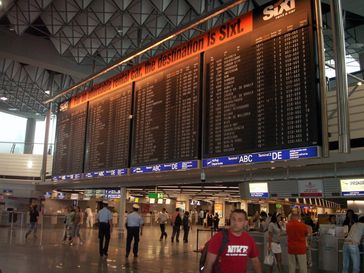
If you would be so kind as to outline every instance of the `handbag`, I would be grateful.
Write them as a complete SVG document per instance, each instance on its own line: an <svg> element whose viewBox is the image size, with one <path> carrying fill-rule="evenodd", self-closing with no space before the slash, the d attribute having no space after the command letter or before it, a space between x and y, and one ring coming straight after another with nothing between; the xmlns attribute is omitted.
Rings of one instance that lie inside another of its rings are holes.
<svg viewBox="0 0 364 273"><path fill-rule="evenodd" d="M264 262L265 265L272 266L274 263L274 255L271 251L267 251L267 254L265 255Z"/></svg>

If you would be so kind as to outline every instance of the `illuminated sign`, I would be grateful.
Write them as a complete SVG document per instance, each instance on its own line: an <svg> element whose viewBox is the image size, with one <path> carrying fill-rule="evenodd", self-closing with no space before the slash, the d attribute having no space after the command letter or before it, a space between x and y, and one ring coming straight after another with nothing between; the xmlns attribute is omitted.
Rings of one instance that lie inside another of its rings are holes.
<svg viewBox="0 0 364 273"><path fill-rule="evenodd" d="M304 181L298 181L298 185L299 193L300 197L322 197L323 195L323 187L322 180L306 180Z"/></svg>
<svg viewBox="0 0 364 273"><path fill-rule="evenodd" d="M253 197L268 198L269 194L268 193L268 184L266 183L249 183L249 188L250 196Z"/></svg>
<svg viewBox="0 0 364 273"><path fill-rule="evenodd" d="M309 147L305 148L299 148L280 150L271 151L237 155L233 156L226 156L214 158L204 159L203 162L203 168L210 167L229 165L234 165L255 163L259 163L276 161L289 160L308 158L314 158L318 157L318 147Z"/></svg>
<svg viewBox="0 0 364 273"><path fill-rule="evenodd" d="M186 170L190 169L194 169L198 167L198 162L197 160L193 160L191 161L181 162L171 163L159 164L147 166L133 167L131 169L131 174L151 173L155 173L167 171Z"/></svg>
<svg viewBox="0 0 364 273"><path fill-rule="evenodd" d="M160 192L159 193L155 192L150 192L149 194L148 192L148 197L152 199L163 199L164 197L164 193Z"/></svg>
<svg viewBox="0 0 364 273"><path fill-rule="evenodd" d="M342 196L364 196L364 179L342 179L340 180Z"/></svg>

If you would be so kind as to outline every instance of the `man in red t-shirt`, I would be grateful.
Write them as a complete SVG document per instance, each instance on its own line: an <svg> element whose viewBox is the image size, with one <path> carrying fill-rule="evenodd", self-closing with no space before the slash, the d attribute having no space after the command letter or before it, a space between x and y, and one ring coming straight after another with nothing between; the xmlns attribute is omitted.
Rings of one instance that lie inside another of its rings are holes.
<svg viewBox="0 0 364 273"><path fill-rule="evenodd" d="M233 211L230 217L230 228L228 232L228 245L219 258L217 256L222 242L223 236L222 232L219 232L213 236L208 245L208 252L203 273L211 273L215 262L217 258L219 263L221 273L247 273L247 268L248 258L251 259L253 267L255 273L262 273L261 265L258 257L259 253L254 240L245 230L247 223L247 215L245 211L237 209Z"/></svg>
<svg viewBox="0 0 364 273"><path fill-rule="evenodd" d="M287 237L288 241L288 263L289 273L295 273L297 265L300 273L307 273L306 241L306 237L308 234L308 229L304 223L299 222L300 215L298 209L293 209L291 213L291 219L286 226Z"/></svg>

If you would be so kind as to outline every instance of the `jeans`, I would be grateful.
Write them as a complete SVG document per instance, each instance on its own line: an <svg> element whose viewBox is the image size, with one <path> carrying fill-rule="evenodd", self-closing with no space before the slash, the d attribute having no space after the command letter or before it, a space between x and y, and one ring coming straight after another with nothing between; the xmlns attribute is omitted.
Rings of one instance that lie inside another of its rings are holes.
<svg viewBox="0 0 364 273"><path fill-rule="evenodd" d="M138 254L138 245L140 237L139 236L140 228L138 227L127 227L127 233L126 252L126 256L128 256L131 250L131 244L133 239L134 239L133 252L134 256L137 256Z"/></svg>
<svg viewBox="0 0 364 273"><path fill-rule="evenodd" d="M107 223L100 222L99 225L99 250L100 256L107 256L108 254L108 249L110 238L110 225L111 224Z"/></svg>
<svg viewBox="0 0 364 273"><path fill-rule="evenodd" d="M352 261L353 265L353 269L352 273L359 273L360 271L360 254L358 245L354 244L350 244L344 243L343 248L343 273L349 273L350 258Z"/></svg>
<svg viewBox="0 0 364 273"><path fill-rule="evenodd" d="M160 228L161 232L160 240L164 239L163 238L163 237L167 238L167 234L165 230L166 224L160 224Z"/></svg>

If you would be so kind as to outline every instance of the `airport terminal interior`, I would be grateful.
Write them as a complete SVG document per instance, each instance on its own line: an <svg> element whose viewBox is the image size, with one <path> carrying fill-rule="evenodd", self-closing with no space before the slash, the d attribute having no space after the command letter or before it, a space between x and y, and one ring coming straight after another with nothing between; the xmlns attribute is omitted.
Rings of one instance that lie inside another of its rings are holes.
<svg viewBox="0 0 364 273"><path fill-rule="evenodd" d="M247 220L242 228L255 242L261 271L246 256L248 272L292 272L292 255L300 254L305 259L296 272L323 273L364 273L364 3L360 0L45 0L0 0L0 273L157 272L171 273L206 272L200 265L206 242L230 228L230 240L236 224L235 214L244 210ZM290 225L297 218L307 232L303 237L306 253L293 253ZM224 261L232 258L224 252L219 258L223 273L234 273ZM110 246L99 249L100 237L110 231ZM139 236L139 243L129 246L131 234ZM272 225L279 228L279 236L274 238ZM228 245L224 251L230 251L234 246ZM348 248L356 253L349 256Z"/></svg>

